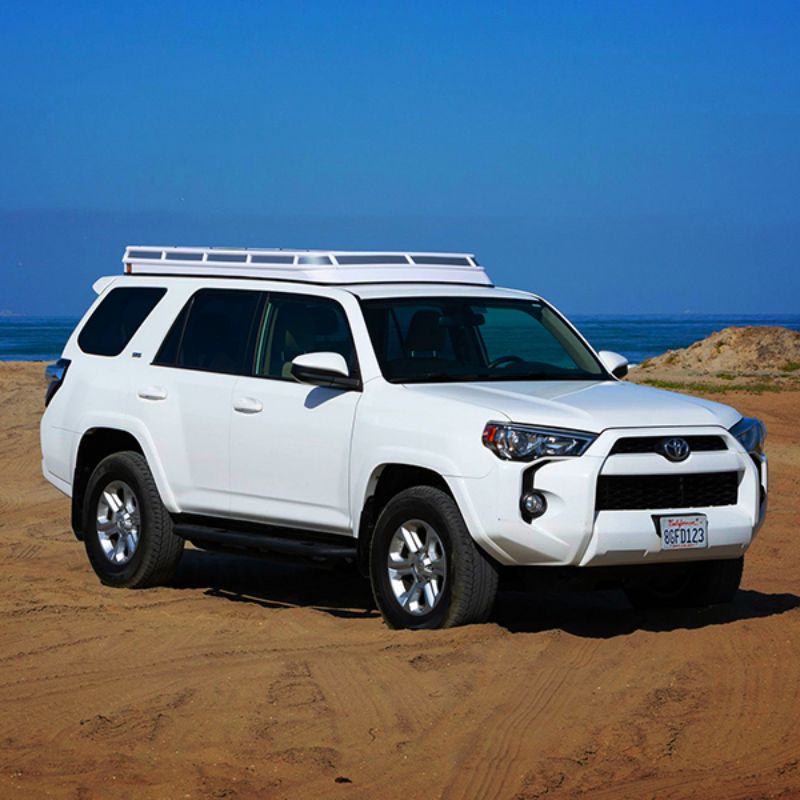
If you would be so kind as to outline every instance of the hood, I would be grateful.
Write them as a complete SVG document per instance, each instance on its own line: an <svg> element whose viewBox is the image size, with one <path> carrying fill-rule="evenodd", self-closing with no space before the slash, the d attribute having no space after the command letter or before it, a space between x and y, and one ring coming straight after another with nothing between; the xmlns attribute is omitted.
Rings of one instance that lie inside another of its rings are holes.
<svg viewBox="0 0 800 800"><path fill-rule="evenodd" d="M421 384L406 384L407 389L416 393L486 408L487 416L522 423L599 432L609 428L688 426L721 426L728 429L740 419L741 415L731 407L703 399L626 382L608 381L530 381L508 382Z"/></svg>

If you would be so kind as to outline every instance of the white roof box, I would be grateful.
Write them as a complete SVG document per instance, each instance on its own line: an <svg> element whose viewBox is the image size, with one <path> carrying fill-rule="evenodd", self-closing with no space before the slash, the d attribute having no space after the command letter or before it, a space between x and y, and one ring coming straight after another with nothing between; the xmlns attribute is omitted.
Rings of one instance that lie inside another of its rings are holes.
<svg viewBox="0 0 800 800"><path fill-rule="evenodd" d="M325 284L348 284L414 282L492 285L488 275L472 254L448 253L342 251L181 247L127 246L123 258L125 272L130 274L155 275L241 277L285 280Z"/></svg>

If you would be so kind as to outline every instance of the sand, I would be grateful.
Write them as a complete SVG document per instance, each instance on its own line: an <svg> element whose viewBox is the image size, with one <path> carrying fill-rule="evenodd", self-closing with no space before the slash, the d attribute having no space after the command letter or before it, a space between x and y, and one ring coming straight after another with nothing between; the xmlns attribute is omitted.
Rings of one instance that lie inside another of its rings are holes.
<svg viewBox="0 0 800 800"><path fill-rule="evenodd" d="M346 573L187 551L173 585L149 591L112 590L99 584L68 527L68 501L40 478L37 428L43 392L42 365L0 364L0 675L0 798L135 798L578 798L800 798L800 392L742 394L725 397L745 412L762 415L769 425L772 484L770 517L747 558L742 590L731 607L699 611L647 613L631 610L618 592L536 595L502 594L490 624L442 632L391 632L374 610L366 583Z"/></svg>

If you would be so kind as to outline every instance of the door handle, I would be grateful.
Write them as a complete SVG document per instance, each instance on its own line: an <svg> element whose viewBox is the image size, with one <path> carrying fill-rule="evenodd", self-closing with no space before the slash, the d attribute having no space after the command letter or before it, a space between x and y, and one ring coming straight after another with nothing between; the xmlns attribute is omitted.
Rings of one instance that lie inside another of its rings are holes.
<svg viewBox="0 0 800 800"><path fill-rule="evenodd" d="M259 400L249 397L241 397L234 401L234 410L241 413L250 414L260 413L263 409L263 405Z"/></svg>
<svg viewBox="0 0 800 800"><path fill-rule="evenodd" d="M139 398L147 400L157 401L166 399L168 394L166 389L158 386L152 386L139 390L137 393Z"/></svg>

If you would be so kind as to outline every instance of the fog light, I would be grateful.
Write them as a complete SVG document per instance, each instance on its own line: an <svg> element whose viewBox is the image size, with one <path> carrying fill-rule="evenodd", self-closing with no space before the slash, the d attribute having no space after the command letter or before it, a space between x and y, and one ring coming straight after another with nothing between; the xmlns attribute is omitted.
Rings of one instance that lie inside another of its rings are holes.
<svg viewBox="0 0 800 800"><path fill-rule="evenodd" d="M547 509L547 502L545 497L540 492L532 491L524 494L521 499L520 503L522 511L531 518L535 518L544 514Z"/></svg>

